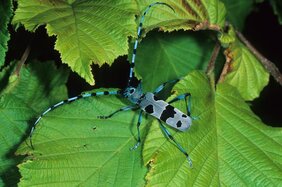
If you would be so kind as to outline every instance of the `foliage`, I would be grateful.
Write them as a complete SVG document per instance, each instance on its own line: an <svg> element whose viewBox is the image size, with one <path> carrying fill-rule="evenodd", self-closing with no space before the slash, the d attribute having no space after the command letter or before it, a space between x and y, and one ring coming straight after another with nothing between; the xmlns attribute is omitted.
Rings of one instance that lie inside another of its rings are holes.
<svg viewBox="0 0 282 187"><path fill-rule="evenodd" d="M235 88L226 83L218 84L217 89L214 91L212 85L204 74L197 72L192 72L177 84L174 86L175 95L189 91L193 96L193 111L192 115L200 118L194 121L194 124L188 133L175 133L175 138L189 151L193 161L193 169L187 167L187 162L185 158L177 149L164 139L162 134L159 129L156 120L151 126L144 146L143 155L146 163L149 163L151 168L146 177L149 186L213 186L232 186L236 185L243 186L257 185L268 186L277 186L281 184L281 165L282 161L281 156L281 139L282 131L265 126L251 111L249 107ZM176 106L184 110L185 106L180 103Z"/></svg>
<svg viewBox="0 0 282 187"><path fill-rule="evenodd" d="M269 74L247 47L242 44L235 34L235 29L242 29L246 17L253 8L253 1L204 0L200 1L186 0L164 1L175 10L162 5L154 6L146 16L144 24L144 30L137 53L136 64L136 71L145 91L153 91L157 86L166 81L183 77L168 93L168 101L180 94L188 92L192 94L192 116L196 117L188 132L178 132L173 129L169 129L175 138L189 153L193 161L193 168L189 168L186 158L161 132L157 120L144 114L141 127L142 144L136 151L128 151L136 142L136 125L139 111L123 112L107 120L97 119L98 115L106 115L130 103L126 100L117 96L100 96L82 99L70 104L60 107L44 116L34 132L33 139L34 150L30 147L28 135L35 118L47 107L67 97L66 83L69 71L63 66L57 68L53 62L42 62L29 58L26 65L21 61L6 62L0 73L0 122L1 126L0 167L0 186L84 186L234 186L279 186L282 182L282 128L267 127L251 110L246 101L251 101L258 97L263 88L268 84ZM5 19L0 21L0 65L3 66L9 37L8 24L13 13L12 25L16 27L23 25L28 31L35 32L39 26L45 27L49 36L56 36L56 43L54 47L60 53L61 61L90 84L95 83L91 68L92 64L102 65L106 63L111 65L119 56L127 55L131 58L132 47L141 14L155 0L123 0L117 1L63 0L59 1L51 0L17 0L15 12L12 11L12 0L1 3L1 16ZM221 48L220 54L215 63L214 71L210 74L204 73L210 65L215 42L220 42ZM173 105L183 111L187 108L184 102L180 101ZM278 1L274 12L279 16L281 13ZM226 20L230 21L230 25L226 27ZM112 89L97 89L90 91L108 90Z"/></svg>
<svg viewBox="0 0 282 187"><path fill-rule="evenodd" d="M237 40L232 43L226 51L226 58L232 58L232 62L228 68L230 72L228 74L225 79L225 82L236 87L240 93L241 96L246 100L251 100L259 96L259 93L268 82L269 76L268 74L260 63L251 53L246 47Z"/></svg>
<svg viewBox="0 0 282 187"><path fill-rule="evenodd" d="M21 154L25 153L31 155L29 159L35 160L33 161L29 160L20 165L20 171L23 176L20 184L24 186L40 185L67 186L122 186L127 183L130 186L143 186L145 181L141 176L145 175L146 169L142 164L141 156L139 151L129 151L129 148L134 146L135 139L130 130L134 128L132 122L137 120L135 113L122 113L116 117L108 120L97 119L97 116L109 113L114 109L121 108L124 104L123 100L113 97L98 97L81 101L56 110L42 121L33 138L35 149L31 151L29 146L24 144L17 150ZM39 169L42 175L37 175Z"/></svg>
<svg viewBox="0 0 282 187"><path fill-rule="evenodd" d="M132 0L114 1L106 0L90 1L50 1L46 0L40 1L35 0L29 1L20 0L18 2L19 6L15 13L13 21L14 24L22 23L28 31L34 31L41 25L46 24L46 28L49 35L56 35L57 39L55 47L61 54L62 61L68 64L72 70L77 72L82 77L86 79L89 83L94 84L90 66L93 62L100 65L106 62L111 64L116 57L127 53L128 49L127 40L127 36L134 36L134 15L136 12L134 4Z"/></svg>
<svg viewBox="0 0 282 187"><path fill-rule="evenodd" d="M1 179L7 184L11 185L17 182L19 177L16 171L16 165L22 161L22 157L14 156L14 153L18 145L22 142L25 144L26 132L31 124L33 118L47 106L66 97L66 89L65 85L68 74L66 69L64 68L57 69L52 62L47 62L43 63L34 61L34 62L26 67L23 67L19 73L16 71L20 64L17 62L11 62L11 65L2 70L0 75L1 79L0 115L0 119L1 129L0 133L2 138L0 149L0 169Z"/></svg>
<svg viewBox="0 0 282 187"><path fill-rule="evenodd" d="M9 1L1 1L0 4L0 18L1 16L0 23L0 67L4 66L5 54L8 48L7 43L9 39L10 36L8 31L7 28L9 21L9 20L12 15L12 2L8 0Z"/></svg>

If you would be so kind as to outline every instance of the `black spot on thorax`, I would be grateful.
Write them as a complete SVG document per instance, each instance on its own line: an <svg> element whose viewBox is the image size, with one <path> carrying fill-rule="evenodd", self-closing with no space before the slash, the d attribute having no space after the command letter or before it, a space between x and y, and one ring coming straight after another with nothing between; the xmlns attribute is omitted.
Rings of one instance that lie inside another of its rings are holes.
<svg viewBox="0 0 282 187"><path fill-rule="evenodd" d="M162 100L160 99L156 96L154 94L153 98L155 101Z"/></svg>

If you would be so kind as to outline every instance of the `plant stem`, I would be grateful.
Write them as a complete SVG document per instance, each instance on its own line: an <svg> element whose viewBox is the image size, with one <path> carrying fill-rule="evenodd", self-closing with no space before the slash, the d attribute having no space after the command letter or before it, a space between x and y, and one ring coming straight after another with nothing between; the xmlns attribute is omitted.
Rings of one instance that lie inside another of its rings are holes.
<svg viewBox="0 0 282 187"><path fill-rule="evenodd" d="M28 45L23 54L16 68L15 73L18 77L20 72L20 71L23 65L26 61L29 55L30 51L30 45Z"/></svg>
<svg viewBox="0 0 282 187"><path fill-rule="evenodd" d="M274 63L269 60L266 58L254 48L250 42L244 37L242 33L236 30L235 29L236 34L240 40L244 43L256 58L259 59L262 64L265 68L274 78L282 87L282 75L279 70Z"/></svg>
<svg viewBox="0 0 282 187"><path fill-rule="evenodd" d="M220 50L220 46L221 47L219 42L217 40L216 43L212 53L212 55L208 64L208 66L206 72L209 76L214 70L215 64L215 62L216 60Z"/></svg>
<svg viewBox="0 0 282 187"><path fill-rule="evenodd" d="M210 80L212 87L215 88L215 76L214 74L215 62L218 56L221 46L218 40L217 40L214 47L210 60L208 64L207 71L206 69L206 74L207 74Z"/></svg>
<svg viewBox="0 0 282 187"><path fill-rule="evenodd" d="M228 49L224 51L225 56L226 60L226 61L223 68L219 78L218 81L218 83L220 83L224 81L225 77L230 70L230 66L232 61L232 57L228 54L230 54L230 50Z"/></svg>

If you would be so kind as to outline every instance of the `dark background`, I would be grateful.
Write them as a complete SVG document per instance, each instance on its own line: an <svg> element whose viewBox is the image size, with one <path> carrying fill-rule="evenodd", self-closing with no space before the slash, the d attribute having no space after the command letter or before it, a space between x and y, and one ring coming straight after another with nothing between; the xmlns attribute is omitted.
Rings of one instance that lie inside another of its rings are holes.
<svg viewBox="0 0 282 187"><path fill-rule="evenodd" d="M245 36L255 47L259 51L267 58L276 64L276 65L282 72L282 63L281 65L282 53L281 47L282 41L282 26L279 25L277 17L273 13L272 8L267 1L261 4L257 4L255 9L247 18L243 32ZM54 60L61 66L59 53L54 50L55 37L48 37L43 26L39 28L36 33L30 33L21 28L16 33L10 25L11 39L9 42L9 50L7 53L6 61L7 63L14 59L20 59L29 44L31 47L30 60L35 58L42 61L50 60ZM270 82L263 90L259 98L251 102L250 103L252 110L267 124L273 126L282 126L282 87L270 76ZM129 67L125 57L119 57L111 67L104 65L99 70L98 66L93 65L93 74L95 75L96 85L95 87L111 87L122 88L126 85ZM79 94L83 91L92 89L94 88L90 86L75 73L71 73L67 84L70 97Z"/></svg>
<svg viewBox="0 0 282 187"><path fill-rule="evenodd" d="M243 33L250 42L254 45L256 49L268 59L276 64L276 65L282 73L282 46L281 48L282 40L282 26L279 25L277 16L273 14L272 8L268 2L263 3L258 5L254 11L249 15L246 21L245 26ZM269 84L265 87L261 94L259 98L254 100L251 104L253 110L266 124L274 126L282 126L282 88L270 75L270 80Z"/></svg>

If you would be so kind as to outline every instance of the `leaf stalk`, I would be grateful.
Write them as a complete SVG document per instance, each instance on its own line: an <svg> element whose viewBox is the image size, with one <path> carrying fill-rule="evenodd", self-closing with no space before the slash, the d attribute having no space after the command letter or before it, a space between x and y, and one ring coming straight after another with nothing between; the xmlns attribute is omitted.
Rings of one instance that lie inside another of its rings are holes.
<svg viewBox="0 0 282 187"><path fill-rule="evenodd" d="M276 65L265 57L259 52L255 48L243 35L242 33L237 30L235 30L237 36L246 46L251 52L261 63L264 67L273 77L282 87L282 75Z"/></svg>

